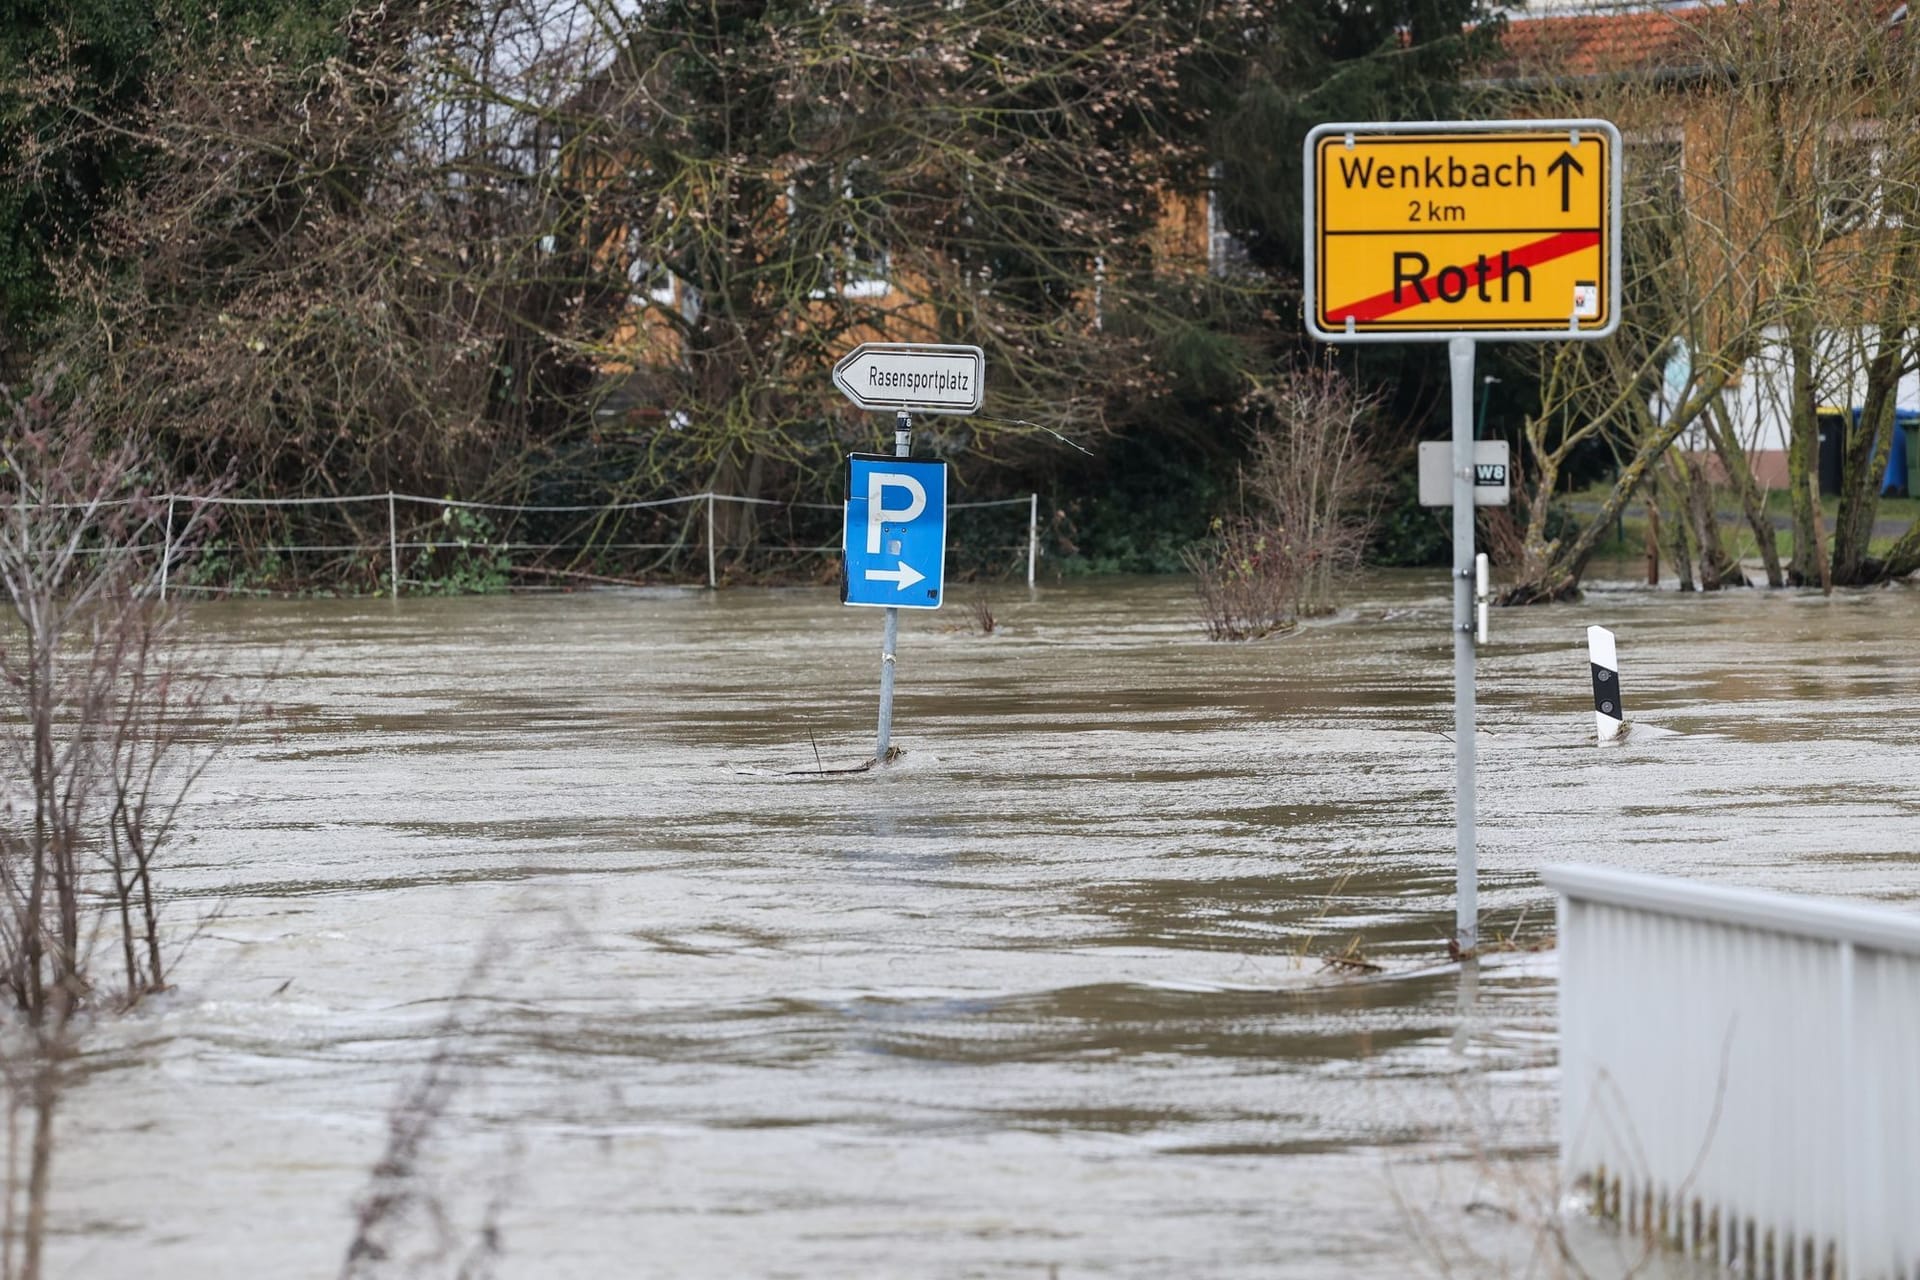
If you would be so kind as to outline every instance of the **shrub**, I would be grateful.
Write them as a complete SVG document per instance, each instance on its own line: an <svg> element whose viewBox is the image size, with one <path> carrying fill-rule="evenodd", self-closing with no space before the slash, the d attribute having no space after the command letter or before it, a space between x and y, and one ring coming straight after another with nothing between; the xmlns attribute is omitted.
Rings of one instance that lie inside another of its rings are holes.
<svg viewBox="0 0 1920 1280"><path fill-rule="evenodd" d="M1185 559L1196 580L1203 622L1211 639L1248 639L1290 628L1299 618L1331 612L1338 585L1358 569L1370 534L1373 467L1362 436L1377 402L1356 394L1347 382L1329 369L1299 372L1255 393L1255 429L1242 479L1243 512L1216 521L1210 539L1189 551Z"/></svg>
<svg viewBox="0 0 1920 1280"><path fill-rule="evenodd" d="M5 1036L4 1071L10 1114L25 1111L32 1123L24 1174L16 1151L9 1151L3 1210L22 1247L17 1277L36 1280L40 1273L56 1114L83 1009L123 1008L165 987L168 959L154 872L170 841L182 800L209 757L199 729L214 713L211 683L197 673L181 638L178 614L154 598L159 576L173 554L205 533L206 507L192 502L176 514L146 484L146 458L136 445L94 423L83 400L65 402L48 376L25 398L0 391L0 733L0 986L15 1007L22 1034Z"/></svg>

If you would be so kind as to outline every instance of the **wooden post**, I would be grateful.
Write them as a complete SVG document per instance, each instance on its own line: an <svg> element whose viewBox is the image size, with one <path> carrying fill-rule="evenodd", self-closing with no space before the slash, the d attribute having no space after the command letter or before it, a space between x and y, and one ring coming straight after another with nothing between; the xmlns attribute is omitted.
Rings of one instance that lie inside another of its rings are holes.
<svg viewBox="0 0 1920 1280"><path fill-rule="evenodd" d="M168 499L159 587L159 599L163 604L167 598L174 521L175 499L170 495Z"/></svg>
<svg viewBox="0 0 1920 1280"><path fill-rule="evenodd" d="M1659 517L1657 508L1650 498L1647 505L1647 525L1646 544L1647 566L1647 585L1657 586L1659 582Z"/></svg>
<svg viewBox="0 0 1920 1280"><path fill-rule="evenodd" d="M1812 501L1812 519L1814 527L1816 556L1823 595L1831 596L1832 587L1832 574L1831 561L1817 474L1810 471L1808 478Z"/></svg>

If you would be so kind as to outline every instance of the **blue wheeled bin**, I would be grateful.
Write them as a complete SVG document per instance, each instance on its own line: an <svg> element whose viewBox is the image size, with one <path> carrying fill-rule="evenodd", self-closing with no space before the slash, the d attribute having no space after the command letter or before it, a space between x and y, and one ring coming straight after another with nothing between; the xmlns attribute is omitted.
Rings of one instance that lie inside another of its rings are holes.
<svg viewBox="0 0 1920 1280"><path fill-rule="evenodd" d="M1896 423L1892 436L1887 466L1882 479L1881 496L1905 497L1908 491L1906 434L1901 424Z"/></svg>
<svg viewBox="0 0 1920 1280"><path fill-rule="evenodd" d="M1901 409L1896 412L1887 467L1883 477L1881 491L1882 496L1906 497L1916 492L1912 475L1914 461L1913 438L1916 426L1920 426L1920 410Z"/></svg>

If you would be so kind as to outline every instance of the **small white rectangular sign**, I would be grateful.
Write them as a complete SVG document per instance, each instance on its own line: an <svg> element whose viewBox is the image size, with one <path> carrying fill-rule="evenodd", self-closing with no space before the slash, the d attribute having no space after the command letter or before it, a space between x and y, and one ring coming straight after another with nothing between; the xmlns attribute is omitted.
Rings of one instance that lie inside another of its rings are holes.
<svg viewBox="0 0 1920 1280"><path fill-rule="evenodd" d="M1474 506L1504 506L1510 503L1511 479L1508 442L1500 440L1474 442L1474 471L1473 484ZM1436 507L1452 507L1453 501L1452 444L1444 441L1420 443L1418 453L1418 483L1420 505Z"/></svg>
<svg viewBox="0 0 1920 1280"><path fill-rule="evenodd" d="M975 345L864 343L845 355L835 366L831 375L836 386L857 406L871 410L903 410L927 413L972 414L981 407L984 378L984 352Z"/></svg>

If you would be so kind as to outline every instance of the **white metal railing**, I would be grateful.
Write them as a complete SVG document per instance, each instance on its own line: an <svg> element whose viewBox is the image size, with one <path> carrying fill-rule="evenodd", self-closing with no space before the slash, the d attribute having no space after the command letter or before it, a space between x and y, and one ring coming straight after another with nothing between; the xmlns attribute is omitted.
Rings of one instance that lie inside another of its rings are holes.
<svg viewBox="0 0 1920 1280"><path fill-rule="evenodd" d="M461 510L518 514L612 514L705 503L707 586L718 586L718 553L746 549L716 545L714 509L720 503L817 511L840 511L839 504L803 503L706 492L670 498L620 503L573 505L507 504L435 498L393 492L322 497L264 498L161 494L147 500L166 505L158 583L160 598L183 587L171 581L171 566L180 549L175 544L176 510L179 505L254 507L341 505L357 503L385 503L390 592L396 599L401 585L400 552L451 549L509 552L520 551L544 552L583 547L589 544L529 542L494 538L402 539L397 505L406 503ZM1029 518L1025 551L1027 586L1034 586L1039 552L1037 493L1027 497L947 504L949 511L1027 505ZM262 552L353 553L372 549L360 544L262 544L252 549ZM603 550L669 551L686 548L685 542L595 542L590 546ZM842 546L836 542L827 545L790 548L800 554L838 553Z"/></svg>
<svg viewBox="0 0 1920 1280"><path fill-rule="evenodd" d="M1600 1212L1632 1230L1753 1276L1866 1280L1920 1280L1920 917L1898 911L1586 867L1555 867L1542 876L1559 897L1563 1176Z"/></svg>

